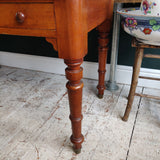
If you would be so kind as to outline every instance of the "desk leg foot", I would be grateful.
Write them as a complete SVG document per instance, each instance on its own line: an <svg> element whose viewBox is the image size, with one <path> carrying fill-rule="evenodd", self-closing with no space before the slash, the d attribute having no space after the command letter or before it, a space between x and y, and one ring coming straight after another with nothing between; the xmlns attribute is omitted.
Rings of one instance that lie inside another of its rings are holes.
<svg viewBox="0 0 160 160"><path fill-rule="evenodd" d="M102 94L98 94L98 98L101 99L103 98L103 94L101 95Z"/></svg>
<svg viewBox="0 0 160 160"><path fill-rule="evenodd" d="M98 71L99 75L99 80L97 88L98 90L98 96L99 98L103 98L103 96L105 88L105 78L106 68L106 64L108 49L109 38L108 35L109 35L111 22L110 21L106 21L103 23L97 28L99 32L99 36L98 40L99 44L98 50L99 58L99 67Z"/></svg>
<svg viewBox="0 0 160 160"><path fill-rule="evenodd" d="M74 152L77 154L81 153L81 148L77 149L73 148Z"/></svg>
<svg viewBox="0 0 160 160"><path fill-rule="evenodd" d="M68 64L68 66L65 71L66 73L66 77L69 81L67 82L66 86L68 90L68 94L70 109L70 118L72 126L72 135L70 139L74 146L73 145L74 150L76 153L80 153L81 147L81 145L84 140L84 138L82 134L81 133L81 121L83 117L82 114L82 93L83 83L81 80L83 76L83 68L79 66L82 64L83 60L84 59L79 59L81 60L66 60L64 61L67 66Z"/></svg>

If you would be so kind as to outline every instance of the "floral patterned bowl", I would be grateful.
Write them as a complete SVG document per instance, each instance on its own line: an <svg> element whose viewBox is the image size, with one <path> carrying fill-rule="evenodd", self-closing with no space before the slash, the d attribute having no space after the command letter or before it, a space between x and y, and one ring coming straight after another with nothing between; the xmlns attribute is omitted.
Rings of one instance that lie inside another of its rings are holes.
<svg viewBox="0 0 160 160"><path fill-rule="evenodd" d="M145 15L144 15L140 9L141 8L130 8L126 9L121 9L117 11L122 17L122 21L121 21L123 29L129 34L135 37L136 37L136 39L147 44L156 45L160 46L160 18L159 16Z"/></svg>
<svg viewBox="0 0 160 160"><path fill-rule="evenodd" d="M140 10L141 10L143 14L148 15L160 16L160 0L142 0Z"/></svg>

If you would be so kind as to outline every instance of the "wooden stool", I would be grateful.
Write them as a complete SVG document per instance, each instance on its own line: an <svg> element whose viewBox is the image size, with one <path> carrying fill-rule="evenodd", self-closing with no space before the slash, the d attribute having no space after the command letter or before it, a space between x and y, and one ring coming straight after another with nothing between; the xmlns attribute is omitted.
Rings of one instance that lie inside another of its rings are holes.
<svg viewBox="0 0 160 160"><path fill-rule="evenodd" d="M146 54L144 54L144 48L160 48L160 46L157 46L145 44L136 40L137 39L133 38L132 43L132 47L136 47L135 60L133 68L132 81L128 98L128 101L124 116L123 116L122 120L125 121L127 121L131 110L135 94L137 96L138 96L150 98L156 99L160 99L160 97L154 96L143 94L141 94L135 93L138 82L138 78L154 80L160 80L159 78L155 78L149 77L139 76L139 74L142 62L143 57L148 58L153 58L160 59L160 55Z"/></svg>

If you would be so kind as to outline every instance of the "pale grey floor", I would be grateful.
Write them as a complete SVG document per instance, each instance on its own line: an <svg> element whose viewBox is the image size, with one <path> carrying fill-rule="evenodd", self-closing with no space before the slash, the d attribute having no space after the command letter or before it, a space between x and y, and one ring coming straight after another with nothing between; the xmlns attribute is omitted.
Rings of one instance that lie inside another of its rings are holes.
<svg viewBox="0 0 160 160"><path fill-rule="evenodd" d="M160 102L155 100L144 98L135 97L132 111L128 122L123 122L121 118L124 112L126 106L129 89L129 85L119 85L120 89L113 94L106 90L103 99L98 99L96 95L96 89L97 81L84 79L83 104L83 113L84 117L83 122L83 133L85 137L81 154L77 155L72 151L71 144L69 138L71 131L70 121L68 117L69 113L69 109L66 89L65 86L66 80L64 76L46 73L6 67L2 67L0 70L0 160L83 160L160 160ZM138 87L136 92L143 93L151 93L156 95L160 95L160 90Z"/></svg>

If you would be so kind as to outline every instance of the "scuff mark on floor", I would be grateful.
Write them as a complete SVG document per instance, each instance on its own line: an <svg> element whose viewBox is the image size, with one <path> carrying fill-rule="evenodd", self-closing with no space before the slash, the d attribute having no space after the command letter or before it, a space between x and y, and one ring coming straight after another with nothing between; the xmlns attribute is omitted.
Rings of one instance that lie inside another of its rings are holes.
<svg viewBox="0 0 160 160"><path fill-rule="evenodd" d="M51 113L50 115L39 128L42 128L52 117L57 110L58 109L60 108L60 105L58 105L59 103L64 97L67 93L66 91L62 96L57 102L56 105L58 107L54 108L54 109Z"/></svg>
<svg viewBox="0 0 160 160"><path fill-rule="evenodd" d="M38 148L35 146L35 147L37 154L37 160L39 160L40 159L39 152Z"/></svg>

